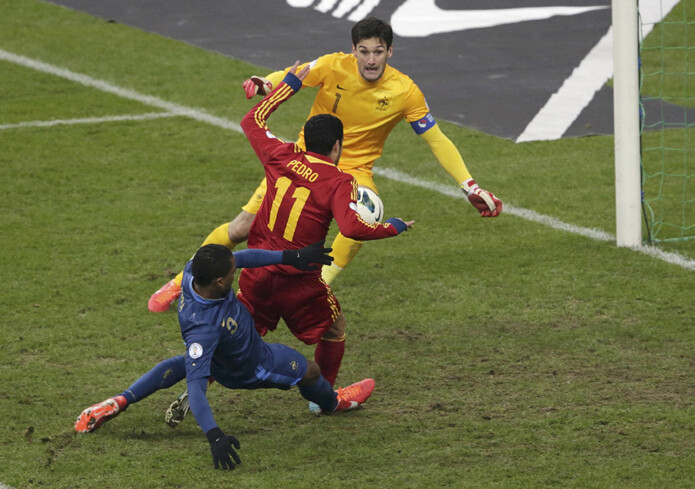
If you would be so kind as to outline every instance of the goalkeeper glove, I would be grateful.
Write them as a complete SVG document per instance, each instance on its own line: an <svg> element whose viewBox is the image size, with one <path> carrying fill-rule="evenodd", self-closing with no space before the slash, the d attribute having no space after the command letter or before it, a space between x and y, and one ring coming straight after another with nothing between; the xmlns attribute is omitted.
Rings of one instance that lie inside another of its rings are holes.
<svg viewBox="0 0 695 489"><path fill-rule="evenodd" d="M233 470L235 466L230 457L231 456L237 465L242 463L234 448L239 449L240 445L239 441L233 436L225 435L218 426L205 433L210 445L215 470L221 465L223 470Z"/></svg>
<svg viewBox="0 0 695 489"><path fill-rule="evenodd" d="M482 217L495 217L499 215L502 210L502 201L495 197L493 193L482 189L478 185L473 179L469 179L461 184L460 187L461 188L471 204L479 211Z"/></svg>
<svg viewBox="0 0 695 489"><path fill-rule="evenodd" d="M332 248L324 248L325 239L309 246L300 249L292 250L284 250L282 256L282 264L286 265L290 265L300 270L310 271L319 269L321 265L330 265L334 258L327 254L332 251ZM311 262L320 265L310 265Z"/></svg>
<svg viewBox="0 0 695 489"><path fill-rule="evenodd" d="M262 77L257 76L253 76L243 82L243 86L247 99L251 99L254 95L259 94L257 95L265 96L271 92L273 87L272 82Z"/></svg>

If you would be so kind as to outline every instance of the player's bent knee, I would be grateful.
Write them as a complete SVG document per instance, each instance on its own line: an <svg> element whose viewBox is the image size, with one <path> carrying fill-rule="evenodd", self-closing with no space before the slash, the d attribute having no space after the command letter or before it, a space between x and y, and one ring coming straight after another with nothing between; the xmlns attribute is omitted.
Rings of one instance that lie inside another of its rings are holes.
<svg viewBox="0 0 695 489"><path fill-rule="evenodd" d="M319 365L314 361L308 360L307 371L302 379L297 385L301 387L309 387L315 384L321 375L321 371Z"/></svg>
<svg viewBox="0 0 695 489"><path fill-rule="evenodd" d="M338 341L344 339L345 335L346 320L344 315L341 313L328 330L327 330L322 338L329 341Z"/></svg>

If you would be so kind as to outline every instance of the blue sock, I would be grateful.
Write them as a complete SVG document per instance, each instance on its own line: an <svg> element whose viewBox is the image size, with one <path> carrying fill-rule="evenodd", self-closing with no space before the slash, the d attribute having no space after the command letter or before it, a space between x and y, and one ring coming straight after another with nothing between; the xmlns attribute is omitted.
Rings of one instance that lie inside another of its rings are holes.
<svg viewBox="0 0 695 489"><path fill-rule="evenodd" d="M313 386L307 387L299 387L300 392L304 398L318 405L323 411L333 411L338 404L337 395L327 380L322 376L320 376L317 382Z"/></svg>
<svg viewBox="0 0 695 489"><path fill-rule="evenodd" d="M137 380L127 389L120 394L125 396L129 404L137 402L147 397L158 390L168 388L185 378L185 361L183 355L179 355L168 359L161 362Z"/></svg>

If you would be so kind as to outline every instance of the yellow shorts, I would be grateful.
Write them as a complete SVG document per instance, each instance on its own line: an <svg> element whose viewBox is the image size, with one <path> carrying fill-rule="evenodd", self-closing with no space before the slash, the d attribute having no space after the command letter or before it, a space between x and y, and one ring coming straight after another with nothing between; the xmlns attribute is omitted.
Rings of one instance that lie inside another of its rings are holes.
<svg viewBox="0 0 695 489"><path fill-rule="evenodd" d="M248 202L241 209L253 215L257 214L267 190L267 180L264 178ZM373 190L378 194L378 190L373 180L373 173L369 170L363 170L356 168L346 172L350 174L357 180L358 185L365 186Z"/></svg>

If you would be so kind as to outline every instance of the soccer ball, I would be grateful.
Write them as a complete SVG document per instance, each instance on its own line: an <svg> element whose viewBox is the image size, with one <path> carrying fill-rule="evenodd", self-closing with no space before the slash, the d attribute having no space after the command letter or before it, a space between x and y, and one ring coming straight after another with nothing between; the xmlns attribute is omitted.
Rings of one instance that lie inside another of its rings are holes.
<svg viewBox="0 0 695 489"><path fill-rule="evenodd" d="M384 207L383 203L377 194L370 188L363 186L358 186L357 207L357 211L363 220L371 224L382 221L384 213Z"/></svg>

